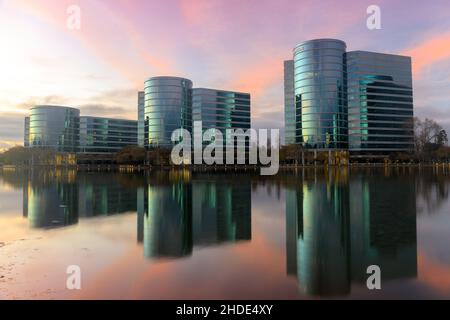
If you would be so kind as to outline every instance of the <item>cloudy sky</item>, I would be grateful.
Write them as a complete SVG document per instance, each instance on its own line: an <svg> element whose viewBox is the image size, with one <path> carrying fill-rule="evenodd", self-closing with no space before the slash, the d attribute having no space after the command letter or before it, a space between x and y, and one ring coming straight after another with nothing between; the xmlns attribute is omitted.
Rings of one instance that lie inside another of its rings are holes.
<svg viewBox="0 0 450 320"><path fill-rule="evenodd" d="M295 43L315 38L338 38L347 42L348 50L365 50L410 55L413 59L415 111L417 116L433 118L450 130L450 0L417 1L369 0L340 1L294 0L34 0L0 0L0 149L23 143L23 119L32 105L41 103L66 105L80 108L83 114L136 119L137 91L142 89L144 80L150 76L165 75L183 76L193 80L195 86L209 87L251 92L252 96L252 120L255 127L283 128L283 60L290 59ZM367 7L374 4L381 8L381 30L370 30L366 27ZM67 7L77 5L81 10L81 28L73 30L67 27Z"/></svg>

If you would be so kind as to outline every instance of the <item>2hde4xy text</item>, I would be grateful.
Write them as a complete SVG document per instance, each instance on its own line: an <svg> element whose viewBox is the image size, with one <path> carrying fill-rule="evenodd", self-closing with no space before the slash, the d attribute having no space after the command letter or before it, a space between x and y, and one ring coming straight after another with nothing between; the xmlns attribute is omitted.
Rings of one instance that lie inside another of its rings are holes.
<svg viewBox="0 0 450 320"><path fill-rule="evenodd" d="M191 307L184 304L183 306L177 307L176 315L202 315L206 318L210 313L214 313L224 315L270 315L273 305L220 305L220 309L215 309L211 307Z"/></svg>

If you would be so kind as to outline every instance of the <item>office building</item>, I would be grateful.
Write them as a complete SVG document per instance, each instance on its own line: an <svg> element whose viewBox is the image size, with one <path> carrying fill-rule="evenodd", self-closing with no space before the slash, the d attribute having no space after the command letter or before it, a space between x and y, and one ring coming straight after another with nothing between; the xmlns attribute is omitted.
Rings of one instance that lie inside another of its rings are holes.
<svg viewBox="0 0 450 320"><path fill-rule="evenodd" d="M138 146L143 147L144 147L145 126L145 95L144 91L139 91L138 94Z"/></svg>
<svg viewBox="0 0 450 320"><path fill-rule="evenodd" d="M250 94L237 92L202 88L193 88L192 121L201 121L203 131L210 129L218 129L222 135L224 145L229 143L235 146L236 150L239 146L236 142L238 136L243 136L243 133L237 133L232 136L226 129L242 129L246 132L251 126L250 103ZM250 141L247 139L244 146L248 152ZM210 142L204 142L207 144Z"/></svg>
<svg viewBox="0 0 450 320"><path fill-rule="evenodd" d="M127 146L133 145L137 145L137 121L86 116L80 116L80 143L79 152L92 154L115 153Z"/></svg>
<svg viewBox="0 0 450 320"><path fill-rule="evenodd" d="M349 148L353 157L385 157L392 153L412 151L414 145L413 108L412 76L411 69L411 57L360 51L347 52L348 97Z"/></svg>
<svg viewBox="0 0 450 320"><path fill-rule="evenodd" d="M79 136L79 120L80 112L78 109L66 107L58 106L39 105L31 108L31 111L29 123L29 143L30 147L45 147L54 149L60 152L78 152Z"/></svg>
<svg viewBox="0 0 450 320"><path fill-rule="evenodd" d="M296 116L295 105L294 82L294 60L289 60L284 62L284 101L285 109L284 107L285 127L285 145L296 144Z"/></svg>
<svg viewBox="0 0 450 320"><path fill-rule="evenodd" d="M30 117L25 117L24 122L24 147L29 147L29 141L30 127Z"/></svg>
<svg viewBox="0 0 450 320"><path fill-rule="evenodd" d="M346 149L348 146L346 112L346 78L345 55L346 45L343 41L331 39L319 39L300 43L294 50L294 95L296 134L296 142L307 148L318 149ZM289 79L285 79L288 84Z"/></svg>
<svg viewBox="0 0 450 320"><path fill-rule="evenodd" d="M385 158L397 152L410 152L413 148L413 104L411 58L397 55L359 51L346 52L346 43L340 40L328 39L318 39L303 42L295 47L292 60L284 61L285 113L285 144L297 144L307 149L319 151L342 150L349 151L352 158Z"/></svg>
<svg viewBox="0 0 450 320"><path fill-rule="evenodd" d="M144 114L145 118L144 137L144 145L147 149L158 147L169 148L174 144L171 140L172 131L181 128L191 131L192 123L192 81L184 78L159 76L161 77L152 77L145 81L145 91Z"/></svg>
<svg viewBox="0 0 450 320"><path fill-rule="evenodd" d="M80 116L80 110L74 108L61 106L36 106L31 109L31 115L25 118L24 143L24 147L41 148L49 148L60 153L84 155L108 155L110 160L112 154L116 153L126 146L137 145L138 133L138 122L133 120L116 119L87 116Z"/></svg>

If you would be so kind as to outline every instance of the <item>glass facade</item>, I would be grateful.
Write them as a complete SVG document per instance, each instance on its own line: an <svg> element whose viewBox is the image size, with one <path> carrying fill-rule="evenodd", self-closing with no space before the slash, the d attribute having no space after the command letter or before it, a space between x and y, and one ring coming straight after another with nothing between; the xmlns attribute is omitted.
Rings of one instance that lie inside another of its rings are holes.
<svg viewBox="0 0 450 320"><path fill-rule="evenodd" d="M345 57L346 45L343 41L331 39L319 39L303 42L296 46L294 50L294 84L296 124L296 142L307 148L320 149L344 149L348 148L347 125L346 84L346 66Z"/></svg>
<svg viewBox="0 0 450 320"><path fill-rule="evenodd" d="M137 145L137 121L84 116L80 117L80 145L79 152L84 153L114 153L119 151L126 146Z"/></svg>
<svg viewBox="0 0 450 320"><path fill-rule="evenodd" d="M245 131L251 128L250 99L250 94L228 91L200 88L193 89L192 121L202 121L202 127L204 131L210 129L218 129L223 135L224 143L228 142L233 143L231 135L227 135L226 129L242 129ZM250 141L246 141L247 151ZM234 143L236 147L238 145Z"/></svg>
<svg viewBox="0 0 450 320"><path fill-rule="evenodd" d="M75 152L78 150L79 134L79 119L80 111L77 109L67 107L53 106L46 106L43 105L39 106L31 107L31 113L29 123L29 139L30 147L50 147L62 152Z"/></svg>
<svg viewBox="0 0 450 320"><path fill-rule="evenodd" d="M138 94L138 145L142 147L144 147L145 123L145 94L143 91L139 91Z"/></svg>
<svg viewBox="0 0 450 320"><path fill-rule="evenodd" d="M24 147L29 147L29 141L30 127L30 117L25 117L24 122Z"/></svg>
<svg viewBox="0 0 450 320"><path fill-rule="evenodd" d="M348 111L349 133L349 147L352 156L385 156L393 152L404 152L411 151L414 146L412 78L411 67L411 57L360 51L354 51L346 53L348 68Z"/></svg>
<svg viewBox="0 0 450 320"><path fill-rule="evenodd" d="M183 78L173 77L154 77L145 81L145 91L144 114L145 118L144 137L144 146L147 148L158 147L168 147L172 146L171 137L173 131L180 128L188 129L191 133L192 127L192 81Z"/></svg>
<svg viewBox="0 0 450 320"><path fill-rule="evenodd" d="M294 60L289 60L284 62L284 94L285 102L284 100L285 112L285 145L295 144L296 140L296 114L295 110L294 77Z"/></svg>
<svg viewBox="0 0 450 320"><path fill-rule="evenodd" d="M298 144L310 149L349 149L351 157L386 157L393 153L412 151L414 146L413 113L413 97L411 63L411 57L388 54L360 51L346 52L346 44L340 40L326 39L319 39L303 42L294 48L294 60L284 61L285 125L285 144Z"/></svg>

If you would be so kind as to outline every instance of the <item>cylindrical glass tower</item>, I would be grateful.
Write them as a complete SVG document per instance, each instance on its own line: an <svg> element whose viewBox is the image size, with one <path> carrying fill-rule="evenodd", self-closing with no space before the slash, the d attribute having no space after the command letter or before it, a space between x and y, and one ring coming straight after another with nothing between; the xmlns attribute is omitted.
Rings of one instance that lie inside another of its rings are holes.
<svg viewBox="0 0 450 320"><path fill-rule="evenodd" d="M145 81L145 106L144 110L145 118L145 129L144 144L146 148L159 147L169 147L172 145L171 138L172 132L177 129L182 128L186 129L191 133L192 125L192 81L187 79L175 77L152 77Z"/></svg>
<svg viewBox="0 0 450 320"><path fill-rule="evenodd" d="M307 148L318 149L347 149L348 145L347 133L348 135L346 108L346 64L345 59L346 45L343 41L331 39L318 39L300 43L294 50L294 78L296 125L296 142Z"/></svg>
<svg viewBox="0 0 450 320"><path fill-rule="evenodd" d="M29 143L30 147L48 147L63 152L78 152L79 136L79 123L80 111L74 108L58 106L39 105L31 108L31 112L29 124Z"/></svg>

